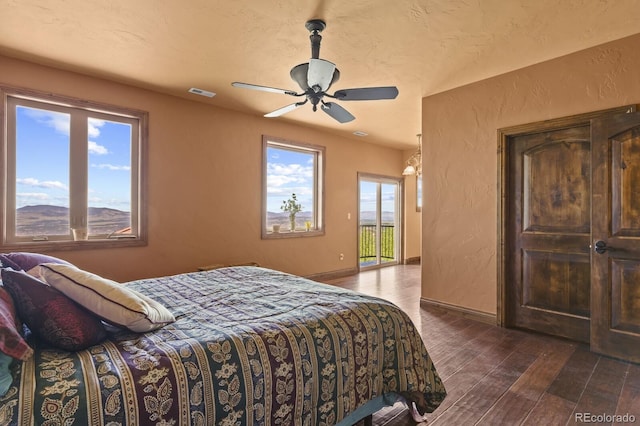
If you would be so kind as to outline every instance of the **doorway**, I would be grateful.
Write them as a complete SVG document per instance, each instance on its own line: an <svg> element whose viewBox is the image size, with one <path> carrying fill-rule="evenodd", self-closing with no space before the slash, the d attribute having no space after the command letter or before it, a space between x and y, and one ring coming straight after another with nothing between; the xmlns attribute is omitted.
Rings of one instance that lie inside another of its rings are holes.
<svg viewBox="0 0 640 426"><path fill-rule="evenodd" d="M361 270L390 265L398 264L400 256L401 226L400 220L401 216L401 181L397 178L363 174L358 174L358 197L359 201L358 222L358 248L359 266Z"/></svg>
<svg viewBox="0 0 640 426"><path fill-rule="evenodd" d="M636 362L640 360L640 247L640 200L635 189L640 186L640 114L626 107L500 130L500 209L498 312L501 325L527 329L589 343L592 351Z"/></svg>

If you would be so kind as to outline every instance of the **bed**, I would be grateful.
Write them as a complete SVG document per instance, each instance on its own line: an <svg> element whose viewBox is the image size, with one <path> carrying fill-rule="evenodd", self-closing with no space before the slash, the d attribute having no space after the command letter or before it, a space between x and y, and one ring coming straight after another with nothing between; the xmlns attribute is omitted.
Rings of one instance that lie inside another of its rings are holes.
<svg viewBox="0 0 640 426"><path fill-rule="evenodd" d="M106 339L81 350L62 350L41 342L32 335L27 341L34 350L29 358L11 365L12 383L5 395L0 398L0 424L84 425L89 424L120 425L348 425L399 399L421 413L432 412L445 398L446 392L418 332L406 314L390 302L270 269L250 266L238 266L128 282L125 287L147 296L165 307L173 316L173 320L151 331L135 332L119 327L106 326Z"/></svg>

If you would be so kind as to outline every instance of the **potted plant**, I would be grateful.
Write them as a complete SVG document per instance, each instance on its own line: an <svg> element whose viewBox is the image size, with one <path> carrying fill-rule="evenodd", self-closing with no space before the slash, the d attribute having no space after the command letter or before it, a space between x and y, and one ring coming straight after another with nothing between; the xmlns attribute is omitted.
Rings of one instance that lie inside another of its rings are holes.
<svg viewBox="0 0 640 426"><path fill-rule="evenodd" d="M292 193L292 196L281 205L281 210L288 212L289 216L290 224L290 228L291 232L294 232L296 227L295 218L296 214L302 210L302 206L298 201L295 193Z"/></svg>

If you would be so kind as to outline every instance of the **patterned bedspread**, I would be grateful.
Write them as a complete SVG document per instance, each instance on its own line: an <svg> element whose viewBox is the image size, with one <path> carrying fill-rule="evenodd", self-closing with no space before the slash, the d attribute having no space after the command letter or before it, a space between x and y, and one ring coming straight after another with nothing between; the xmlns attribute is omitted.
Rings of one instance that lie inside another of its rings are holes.
<svg viewBox="0 0 640 426"><path fill-rule="evenodd" d="M234 267L137 281L126 284L164 304L176 316L176 322L154 332L144 334L116 331L103 343L75 353L39 348L30 361L15 365L15 380L10 390L0 401L0 424L85 425L91 424L126 425L333 425L369 400L388 392L398 393L425 412L433 411L445 397L445 390L417 331L406 314L389 302L272 270L255 267Z"/></svg>

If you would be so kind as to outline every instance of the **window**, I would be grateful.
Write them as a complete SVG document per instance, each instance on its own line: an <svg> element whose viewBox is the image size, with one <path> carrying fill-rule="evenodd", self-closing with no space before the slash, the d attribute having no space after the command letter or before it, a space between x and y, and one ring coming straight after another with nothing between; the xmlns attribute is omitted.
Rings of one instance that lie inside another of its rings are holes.
<svg viewBox="0 0 640 426"><path fill-rule="evenodd" d="M141 245L146 243L146 231L143 211L141 181L144 140L146 133L147 113L93 103L58 96L1 87L5 106L3 148L5 169L2 174L3 201L5 214L2 221L3 233L2 246L14 249L19 246L40 248L68 246L72 248L111 245Z"/></svg>
<svg viewBox="0 0 640 426"><path fill-rule="evenodd" d="M263 141L263 201L262 238L306 237L324 234L323 213L323 193L324 147L285 141L264 136Z"/></svg>

